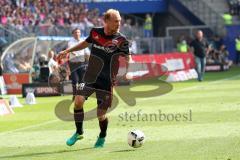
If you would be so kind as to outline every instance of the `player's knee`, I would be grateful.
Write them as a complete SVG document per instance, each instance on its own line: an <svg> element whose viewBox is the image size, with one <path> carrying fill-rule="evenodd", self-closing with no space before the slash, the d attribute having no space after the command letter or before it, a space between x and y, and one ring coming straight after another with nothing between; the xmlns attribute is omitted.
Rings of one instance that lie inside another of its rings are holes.
<svg viewBox="0 0 240 160"><path fill-rule="evenodd" d="M85 99L83 96L75 96L75 108L78 109L82 109L83 107L83 106Z"/></svg>
<svg viewBox="0 0 240 160"><path fill-rule="evenodd" d="M102 116L98 116L98 120L101 121L103 121L107 118L106 115L100 115Z"/></svg>
<svg viewBox="0 0 240 160"><path fill-rule="evenodd" d="M98 108L102 110L107 110L110 106L111 108L112 102L111 100L104 100L103 102L99 102L98 104Z"/></svg>
<svg viewBox="0 0 240 160"><path fill-rule="evenodd" d="M97 112L97 116L99 121L102 121L106 119L106 114L107 110L98 109Z"/></svg>

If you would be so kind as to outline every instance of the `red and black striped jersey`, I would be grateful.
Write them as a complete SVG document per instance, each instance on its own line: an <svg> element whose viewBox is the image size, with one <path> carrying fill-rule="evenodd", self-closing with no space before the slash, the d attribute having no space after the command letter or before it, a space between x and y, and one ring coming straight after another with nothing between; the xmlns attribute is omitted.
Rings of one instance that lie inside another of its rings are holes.
<svg viewBox="0 0 240 160"><path fill-rule="evenodd" d="M85 81L89 82L90 81L92 82L98 78L107 80L114 81L118 72L119 66L119 60L120 56L125 56L129 55L129 43L125 36L123 34L119 33L109 36L104 33L104 28L94 28L90 31L90 35L87 37L86 42L91 43L91 52L89 60L88 68L85 77Z"/></svg>

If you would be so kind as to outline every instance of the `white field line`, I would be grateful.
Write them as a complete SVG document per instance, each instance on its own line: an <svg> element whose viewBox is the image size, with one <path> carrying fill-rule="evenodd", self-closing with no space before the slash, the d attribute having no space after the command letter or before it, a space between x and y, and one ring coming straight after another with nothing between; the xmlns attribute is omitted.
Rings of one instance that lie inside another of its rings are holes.
<svg viewBox="0 0 240 160"><path fill-rule="evenodd" d="M57 122L61 121L57 119L54 120L51 120L41 123L33 125L31 125L24 127L8 131L0 133L0 136L8 134L15 132L22 131L28 129L36 128L42 126Z"/></svg>

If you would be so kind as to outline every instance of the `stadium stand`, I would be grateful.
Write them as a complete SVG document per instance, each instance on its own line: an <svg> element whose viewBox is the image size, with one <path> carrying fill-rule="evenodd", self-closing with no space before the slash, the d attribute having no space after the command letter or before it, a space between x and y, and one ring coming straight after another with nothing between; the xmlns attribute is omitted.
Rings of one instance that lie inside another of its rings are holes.
<svg viewBox="0 0 240 160"><path fill-rule="evenodd" d="M87 5L74 2L76 1L68 2L64 0L44 1L43 0L39 1L26 0L22 1L18 1L2 0L0 4L2 6L0 10L1 18L1 25L7 27L11 27L17 30L22 30L27 33L32 33L43 36L47 35L67 36L71 35L71 29L76 28L76 27L80 28L83 36L86 36L90 28L94 26L101 26L103 23L102 18L97 8L92 10L88 9ZM136 30L133 26L129 29L128 25L132 25L131 19L126 19L126 21L123 21L123 29L132 36Z"/></svg>

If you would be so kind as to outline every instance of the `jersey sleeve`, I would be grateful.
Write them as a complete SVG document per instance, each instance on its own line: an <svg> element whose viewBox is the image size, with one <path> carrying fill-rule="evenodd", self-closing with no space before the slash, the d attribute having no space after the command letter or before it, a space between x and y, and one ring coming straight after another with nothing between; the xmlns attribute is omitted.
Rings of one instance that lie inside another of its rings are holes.
<svg viewBox="0 0 240 160"><path fill-rule="evenodd" d="M122 55L123 54L125 56L130 55L130 53L129 49L130 45L128 40L124 38L124 40L120 43L119 48L119 53L120 51Z"/></svg>
<svg viewBox="0 0 240 160"><path fill-rule="evenodd" d="M93 28L92 30L91 28L91 30L88 37L85 39L86 42L91 43L93 42L92 35Z"/></svg>

